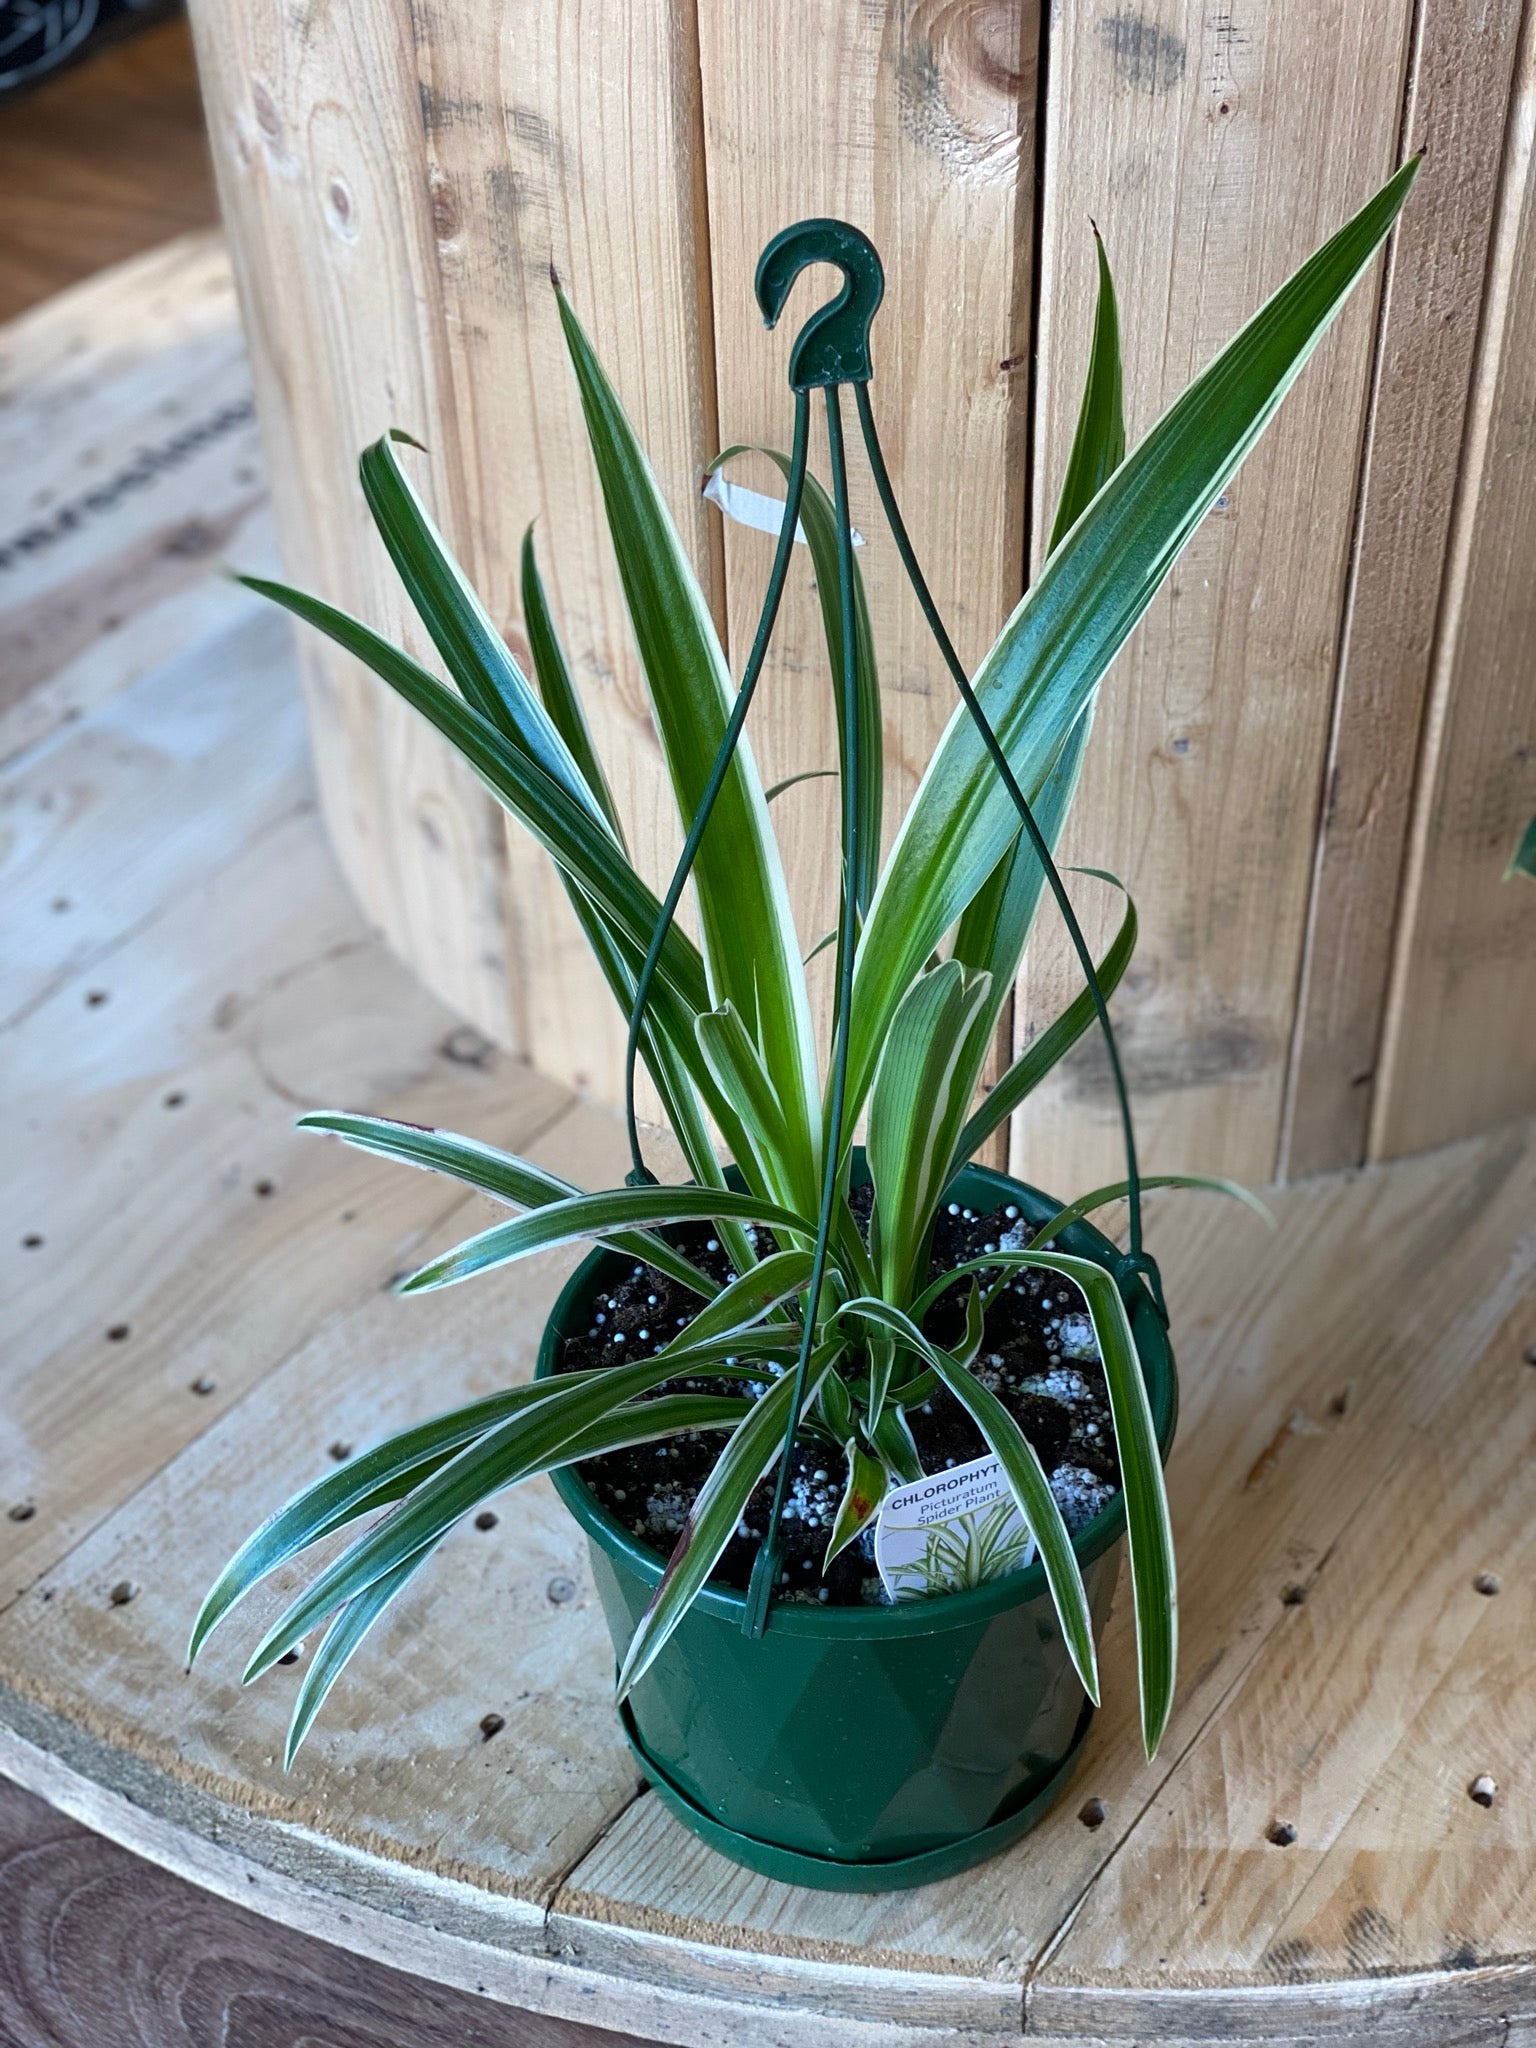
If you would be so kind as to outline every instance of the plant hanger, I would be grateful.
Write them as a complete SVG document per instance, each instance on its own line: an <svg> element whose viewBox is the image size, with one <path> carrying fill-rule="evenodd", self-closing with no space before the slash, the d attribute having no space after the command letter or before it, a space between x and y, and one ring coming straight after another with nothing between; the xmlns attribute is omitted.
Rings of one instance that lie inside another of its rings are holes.
<svg viewBox="0 0 1536 2048"><path fill-rule="evenodd" d="M841 649L840 704L843 736L841 854L835 1007L816 1236L790 1406L767 1525L752 1570L742 1629L750 1637L762 1636L780 1569L780 1533L828 1258L836 1198L842 1174L851 1003L859 921L855 884L866 858L858 792L860 779L855 575L840 390L850 388L873 481L901 562L933 638L1051 889L1077 955L1106 1048L1125 1146L1130 1246L1113 1269L1123 1297L1144 1284L1165 1327L1168 1317L1158 1267L1143 1245L1142 1192L1132 1115L1119 1052L1098 972L1051 850L953 646L913 550L880 444L870 401L870 331L884 294L884 266L870 238L847 222L821 217L789 226L769 241L758 264L754 289L768 328L774 327L802 270L826 263L842 272L842 289L806 321L789 352L788 379L796 400L785 504L772 569L742 681L635 984L626 1048L625 1095L632 1187L657 1184L643 1158L635 1102L636 1065L647 1006L668 934L744 728L781 603L806 482L812 390L824 390L836 532Z"/></svg>

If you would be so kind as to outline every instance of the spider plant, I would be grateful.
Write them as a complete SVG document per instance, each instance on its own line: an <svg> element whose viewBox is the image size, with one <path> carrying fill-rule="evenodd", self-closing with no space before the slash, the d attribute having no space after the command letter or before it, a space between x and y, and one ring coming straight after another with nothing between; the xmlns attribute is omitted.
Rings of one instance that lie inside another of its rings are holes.
<svg viewBox="0 0 1536 2048"><path fill-rule="evenodd" d="M1090 1698L1099 1696L1094 1643L1078 1560L1044 1469L1011 1413L972 1371L988 1303L1022 1266L1044 1268L1077 1285L1092 1320L1108 1388L1127 1518L1145 1748L1154 1752L1171 1710L1176 1650L1175 1566L1159 1453L1122 1287L1103 1266L1053 1248L1066 1223L1125 1194L1124 1183L1084 1194L1022 1244L928 1278L934 1218L953 1178L1095 1020L1086 987L983 1097L979 1087L1045 880L976 727L957 707L881 865L880 705L873 636L861 589L834 603L846 509L808 480L800 513L823 602L832 673L842 675L849 631L856 688L840 711L845 806L861 826L842 894L853 931L841 1144L826 1158L829 1113L804 965L765 792L745 740L731 760L691 875L700 938L667 928L638 1046L692 1177L687 1185L628 1185L592 1193L470 1137L329 1111L300 1121L370 1152L449 1175L518 1212L429 1261L399 1285L406 1295L453 1285L551 1247L588 1239L658 1268L697 1294L697 1317L648 1357L517 1386L401 1432L310 1486L251 1536L216 1580L195 1623L192 1655L240 1598L287 1559L367 1516L365 1531L322 1567L259 1643L244 1675L253 1680L326 1622L292 1713L290 1760L337 1674L381 1612L468 1511L533 1474L685 1431L718 1431L722 1447L622 1663L620 1697L642 1678L708 1578L795 1422L842 1446L847 1477L827 1556L857 1540L891 1486L922 1476L905 1413L942 1384L969 1414L1000 1463L1039 1553L1072 1661ZM1303 265L1127 454L1115 292L1101 246L1097 312L1083 400L1044 567L975 673L972 686L1049 844L1069 809L1102 678L1193 532L1234 474L1390 229L1415 173L1411 163ZM436 728L549 853L616 1001L627 1016L658 921L659 899L637 871L527 542L521 570L531 681L460 570L405 474L394 433L361 456L365 499L449 681L317 597L268 581L246 580L357 657ZM656 728L684 828L694 819L733 706L733 687L710 612L619 398L563 295L562 320ZM707 1222L731 1263L723 1283L693 1265L669 1226ZM851 1133L863 1115L874 1200L866 1238L849 1198ZM1137 919L1128 899L1098 976L1111 992L1131 959ZM952 1289L965 1314L959 1341L935 1342L928 1313ZM833 1197L821 1286L810 1290L825 1185ZM731 1392L688 1392L700 1374Z"/></svg>

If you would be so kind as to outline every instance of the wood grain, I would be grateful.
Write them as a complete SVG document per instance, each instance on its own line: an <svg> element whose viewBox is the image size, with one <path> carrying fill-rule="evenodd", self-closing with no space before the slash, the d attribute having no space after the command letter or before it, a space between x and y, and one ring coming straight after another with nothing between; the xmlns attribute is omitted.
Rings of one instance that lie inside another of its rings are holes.
<svg viewBox="0 0 1536 2048"><path fill-rule="evenodd" d="M1526 1991L1536 2004L1536 1871L1510 1832L1531 1800L1536 1721L1519 1646L1531 1640L1536 1484L1536 1378L1519 1356L1530 1307L1523 1303L1466 1371L1441 1374L1440 1389L1387 1478L1365 1492L1308 1582L1306 1603L1292 1608L1136 1827L1135 1855L1109 1864L1030 1992L1043 2014L1059 1985L1147 1991L1147 2026L1161 1985L1217 1987L1265 1980L1318 1987L1459 1958L1460 1967L1527 1965ZM1490 1810L1469 1798L1468 1785L1486 1771L1499 1787ZM1277 1821L1295 1827L1295 1842L1280 1848L1266 1838ZM1476 1582L1492 1571L1500 1590L1487 1597ZM1122 2029L1136 2026L1128 1999Z"/></svg>
<svg viewBox="0 0 1536 2048"><path fill-rule="evenodd" d="M182 233L211 226L216 216L213 183L190 40L183 20L153 25L33 88L23 99L7 95L0 121L0 187L8 196L0 226L0 320L7 320L83 278Z"/></svg>
<svg viewBox="0 0 1536 2048"><path fill-rule="evenodd" d="M321 11L296 35L280 15L208 5L191 10L222 210L235 247L235 267L286 571L424 657L432 653L369 523L355 475L360 448L396 423L434 446L417 479L446 529L463 530L463 502L453 434L436 430L451 415L446 342L437 308L435 243L424 161L414 54L398 22L352 9ZM499 811L448 747L358 666L305 635L301 644L320 796L338 859L369 915L439 994L502 1045L522 1049L508 987L519 966L505 899L505 846Z"/></svg>
<svg viewBox="0 0 1536 2048"><path fill-rule="evenodd" d="M1536 557L1536 463L1532 460L1536 365L1526 339L1536 323L1536 24L1528 18L1508 135L1481 350L1450 559L1387 1017L1382 1076L1372 1111L1372 1156L1389 1157L1439 1142L1451 1133L1487 1126L1528 1106L1536 1086L1536 1038L1529 1026L1536 998L1536 891L1500 880L1509 854L1536 804L1536 696L1530 661L1536 626L1531 564Z"/></svg>
<svg viewBox="0 0 1536 2048"><path fill-rule="evenodd" d="M1405 126L1405 149L1426 153L1411 203L1389 252L1364 465L1282 1139L1281 1173L1295 1175L1358 1164L1364 1157L1423 713L1479 325L1504 139L1498 110L1508 102L1519 38L1519 9L1482 0L1435 0L1420 9ZM1446 1136L1469 1128L1458 1120L1444 1124Z"/></svg>
<svg viewBox="0 0 1536 2048"><path fill-rule="evenodd" d="M1273 1173L1306 913L1380 281L1379 266L1361 286L1233 486L1199 531L1109 679L1067 842L1071 858L1114 869L1134 891L1142 914L1140 952L1118 996L1124 1054L1147 1159L1159 1169L1221 1171L1261 1182ZM1104 230L1121 298L1128 426L1134 440L1304 257L1370 196L1395 164L1413 7L1405 0L1213 9L1185 0L1148 11L1120 10L1051 39L1040 263L1041 375L1035 420L1037 492L1049 495L1063 470L1092 319L1095 274L1090 217ZM1014 1167L1045 1186L1093 1185L1123 1172L1103 1055L1089 1044L1040 1092L1014 1132ZM1023 1045L1078 984L1054 923L1043 918L1018 1033ZM1090 930L1106 930L1117 909L1083 885Z"/></svg>
<svg viewBox="0 0 1536 2048"><path fill-rule="evenodd" d="M63 1819L40 1801L0 1779L0 2035L10 2048L318 2048L645 2048L634 2036L583 2027L445 1989L315 1941L222 1901Z"/></svg>
<svg viewBox="0 0 1536 2048"><path fill-rule="evenodd" d="M634 422L709 601L720 606L720 546L698 495L702 467L717 448L693 12L658 0L540 0L536 6L499 4L420 14L414 44L434 245L434 300L443 327L446 381L440 437L457 472L453 535L484 599L530 668L519 593L521 541L531 521L546 589L639 867L660 886L681 843L634 649L551 281L558 275ZM507 852L518 945L511 967L520 1042L543 1071L617 1099L626 1031L542 849L511 823ZM623 66L592 66L592 51L621 48ZM323 501L327 480L310 470L310 493Z"/></svg>
<svg viewBox="0 0 1536 2048"><path fill-rule="evenodd" d="M787 345L827 282L822 270L798 286L776 331L766 333L751 293L756 256L772 235L801 216L837 215L866 230L887 255L887 294L873 331L873 402L888 462L921 560L964 660L978 662L1018 598L1024 575L1038 8L970 0L846 7L833 0L774 0L743 21L728 7L699 10L721 434L729 441L789 448L793 403L786 377ZM887 844L956 702L953 689L902 572L867 475L851 404L845 402L854 523L869 540L859 559L873 615L884 690ZM752 730L765 782L837 763L835 699L811 577L802 552L782 608ZM773 806L805 951L835 923L836 783L805 782ZM728 522L725 539L730 648L739 673L756 628L773 541ZM834 954L828 949L812 969L824 1036L830 1014ZM762 491L784 492L780 473L759 458L732 472ZM821 405L816 405L812 457L827 480Z"/></svg>
<svg viewBox="0 0 1536 2048"><path fill-rule="evenodd" d="M516 590L522 532L535 518L548 588L644 870L658 876L677 844L556 316L550 273L560 273L638 425L712 598L720 585L696 485L714 438L691 16L655 1L647 8L542 5L435 13L402 30L382 4L333 17L301 41L213 6L195 7L225 209L242 251L247 319L293 570L389 632L419 639L353 490L341 491L362 443L396 420L432 445L413 467L498 622L521 647ZM624 1033L543 854L501 819L432 735L333 657L308 652L326 814L349 876L373 915L430 984L500 1043L534 1055L547 1072L615 1094ZM623 42L629 56L595 109L586 53Z"/></svg>

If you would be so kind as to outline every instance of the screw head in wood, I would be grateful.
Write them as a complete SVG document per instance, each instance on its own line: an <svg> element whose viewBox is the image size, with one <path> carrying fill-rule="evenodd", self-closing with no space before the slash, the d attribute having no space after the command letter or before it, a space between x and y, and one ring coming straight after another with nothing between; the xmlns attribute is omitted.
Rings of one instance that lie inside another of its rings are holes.
<svg viewBox="0 0 1536 2048"><path fill-rule="evenodd" d="M114 1606L123 1606L133 1601L141 1590L135 1581L123 1578L112 1587L109 1596L110 1603Z"/></svg>
<svg viewBox="0 0 1536 2048"><path fill-rule="evenodd" d="M1468 1790L1469 1797L1476 1803L1485 1808L1491 1808L1497 1796L1497 1784L1490 1774L1483 1773L1476 1776L1469 1785Z"/></svg>

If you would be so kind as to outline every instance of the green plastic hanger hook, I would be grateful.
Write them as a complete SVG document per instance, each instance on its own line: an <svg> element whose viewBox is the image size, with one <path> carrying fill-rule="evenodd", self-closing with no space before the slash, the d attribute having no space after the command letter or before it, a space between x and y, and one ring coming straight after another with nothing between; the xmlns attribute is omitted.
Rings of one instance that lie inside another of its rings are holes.
<svg viewBox="0 0 1536 2048"><path fill-rule="evenodd" d="M872 374L869 343L870 328L884 294L884 271L878 252L867 236L848 223L831 218L805 220L781 231L766 245L758 265L754 288L768 328L775 326L799 273L811 264L828 263L841 270L845 282L838 296L811 316L794 342L788 365L789 384L797 391L834 385L868 383Z"/></svg>

